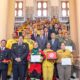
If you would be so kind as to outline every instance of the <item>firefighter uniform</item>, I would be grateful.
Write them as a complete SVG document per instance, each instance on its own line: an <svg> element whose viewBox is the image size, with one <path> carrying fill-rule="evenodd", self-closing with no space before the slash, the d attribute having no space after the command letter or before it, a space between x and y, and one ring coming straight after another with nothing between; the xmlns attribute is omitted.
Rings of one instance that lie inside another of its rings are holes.
<svg viewBox="0 0 80 80"><path fill-rule="evenodd" d="M17 39L9 39L7 42L6 47L10 49L11 49L12 45L12 44L17 43Z"/></svg>
<svg viewBox="0 0 80 80"><path fill-rule="evenodd" d="M29 50L32 50L33 48L34 41L31 39L25 38L24 41L26 43L29 45Z"/></svg>
<svg viewBox="0 0 80 80"><path fill-rule="evenodd" d="M31 80L40 80L42 71L42 65L41 65L43 59L42 58L41 62L34 62L30 62L29 71ZM28 62L30 60L31 61L31 55L39 55L43 58L45 58L45 56L42 50L40 50L37 48L33 48L29 55L28 56Z"/></svg>
<svg viewBox="0 0 80 80"><path fill-rule="evenodd" d="M54 61L50 61L47 59L48 55L47 53L49 52L53 52L53 50L49 49L45 49L44 52L46 56L46 58L43 63L42 65L43 73L43 80L52 80L53 79L54 67Z"/></svg>
<svg viewBox="0 0 80 80"><path fill-rule="evenodd" d="M17 43L17 39L9 39L7 42L6 47L9 49L11 49L13 43ZM10 62L8 66L8 76L11 76L12 72L12 62Z"/></svg>
<svg viewBox="0 0 80 80"><path fill-rule="evenodd" d="M71 52L68 50L58 50L57 53L57 58L58 56L57 63L57 67L59 76L59 80L69 80L71 75L71 65L62 65L61 63L61 59L66 58L71 58L72 63L73 62L73 58Z"/></svg>

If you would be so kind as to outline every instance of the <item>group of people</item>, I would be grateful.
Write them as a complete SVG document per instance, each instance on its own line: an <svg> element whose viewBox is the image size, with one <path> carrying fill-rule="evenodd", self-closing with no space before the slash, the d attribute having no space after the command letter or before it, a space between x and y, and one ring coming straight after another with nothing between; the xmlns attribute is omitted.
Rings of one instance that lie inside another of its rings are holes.
<svg viewBox="0 0 80 80"><path fill-rule="evenodd" d="M22 30L22 34L18 36L16 32L14 32L12 36L13 38L6 41L7 40L1 40L0 55L0 73L2 80L7 80L7 75L10 76L11 76L13 72L13 80L24 80L29 77L29 80L42 80L40 79L47 80L53 80L54 75L60 79L58 80L69 80L71 76L71 66L73 62L73 55L71 51L67 49L66 50L66 46L72 46L73 52L75 49L75 47L73 42L70 38L69 32L67 31L68 30L64 31L64 27L63 29L59 27L58 28L58 23L53 24L55 25L48 25L48 27L45 23L43 26L39 31L39 34L37 28L33 28L32 33L27 30L27 29L23 31ZM70 62L67 62L66 60L66 64L64 64L66 59L67 60ZM62 32L66 32L63 35ZM69 64L70 63L71 61L71 64Z"/></svg>

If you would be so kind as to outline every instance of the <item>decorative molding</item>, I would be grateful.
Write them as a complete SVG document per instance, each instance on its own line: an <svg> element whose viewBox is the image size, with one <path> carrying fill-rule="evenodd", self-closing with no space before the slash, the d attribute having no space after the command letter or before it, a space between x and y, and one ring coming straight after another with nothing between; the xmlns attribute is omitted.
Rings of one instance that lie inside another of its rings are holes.
<svg viewBox="0 0 80 80"><path fill-rule="evenodd" d="M58 17L59 17L59 7L57 6L51 6L51 17L55 16Z"/></svg>
<svg viewBox="0 0 80 80"><path fill-rule="evenodd" d="M26 7L26 18L33 18L34 14L34 7Z"/></svg>

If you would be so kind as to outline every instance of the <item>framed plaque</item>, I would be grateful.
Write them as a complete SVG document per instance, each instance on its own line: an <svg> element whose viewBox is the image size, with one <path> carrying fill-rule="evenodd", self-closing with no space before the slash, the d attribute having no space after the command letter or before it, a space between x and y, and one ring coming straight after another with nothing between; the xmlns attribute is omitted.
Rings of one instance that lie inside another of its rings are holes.
<svg viewBox="0 0 80 80"><path fill-rule="evenodd" d="M71 58L62 58L61 60L61 64L64 65L72 65L72 63Z"/></svg>
<svg viewBox="0 0 80 80"><path fill-rule="evenodd" d="M41 55L31 55L31 62L41 62Z"/></svg>
<svg viewBox="0 0 80 80"><path fill-rule="evenodd" d="M56 52L48 52L48 59L57 59L57 57Z"/></svg>
<svg viewBox="0 0 80 80"><path fill-rule="evenodd" d="M66 46L66 50L67 49L72 52L73 50L72 46Z"/></svg>

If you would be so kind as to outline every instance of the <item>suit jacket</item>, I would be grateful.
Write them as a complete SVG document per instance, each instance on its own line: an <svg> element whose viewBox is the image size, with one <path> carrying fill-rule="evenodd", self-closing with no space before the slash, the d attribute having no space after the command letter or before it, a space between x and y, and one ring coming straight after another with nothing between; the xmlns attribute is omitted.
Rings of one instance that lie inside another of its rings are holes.
<svg viewBox="0 0 80 80"><path fill-rule="evenodd" d="M51 49L55 51L57 51L60 47L60 43L58 39L55 39L53 44L52 45L52 40L49 41L51 45Z"/></svg>
<svg viewBox="0 0 80 80"><path fill-rule="evenodd" d="M44 35L42 40L40 37L41 36L37 37L37 40L39 48L43 50L45 49L47 41L47 39Z"/></svg>
<svg viewBox="0 0 80 80"><path fill-rule="evenodd" d="M51 33L55 32L54 31L54 28L52 27L53 28L48 28L48 30L49 40L51 40Z"/></svg>
<svg viewBox="0 0 80 80"><path fill-rule="evenodd" d="M51 35L49 33L49 31L47 37L46 37L44 32L44 36L48 39L46 40L49 40L51 39Z"/></svg>
<svg viewBox="0 0 80 80"><path fill-rule="evenodd" d="M57 32L55 29L54 32L57 36L59 34L57 29Z"/></svg>
<svg viewBox="0 0 80 80"><path fill-rule="evenodd" d="M34 34L32 34L31 37L32 40L36 41L38 36L39 36L38 33L36 37L35 38Z"/></svg>
<svg viewBox="0 0 80 80"><path fill-rule="evenodd" d="M0 69L7 69L8 65L9 64L5 63L1 62L5 59L6 60L10 60L11 56L10 52L11 54L11 51L7 48L6 48L3 50L2 51L0 47Z"/></svg>

